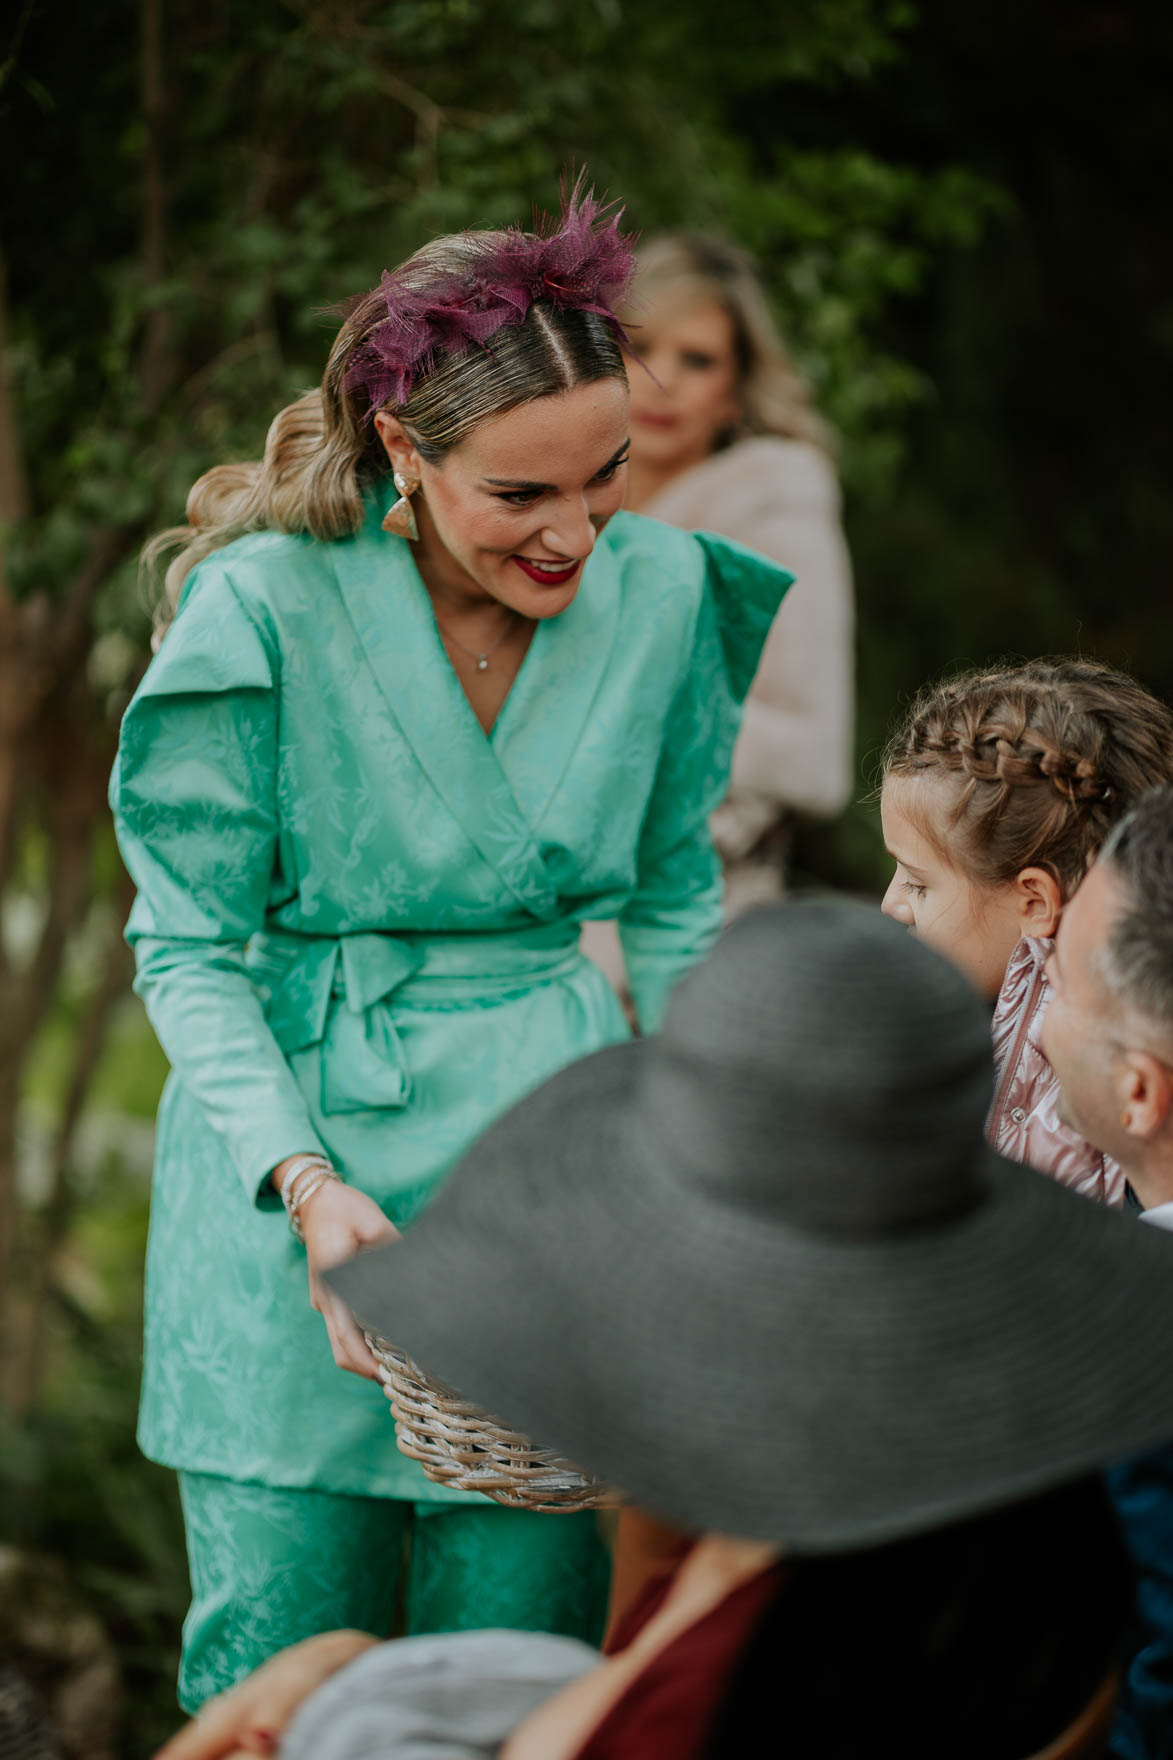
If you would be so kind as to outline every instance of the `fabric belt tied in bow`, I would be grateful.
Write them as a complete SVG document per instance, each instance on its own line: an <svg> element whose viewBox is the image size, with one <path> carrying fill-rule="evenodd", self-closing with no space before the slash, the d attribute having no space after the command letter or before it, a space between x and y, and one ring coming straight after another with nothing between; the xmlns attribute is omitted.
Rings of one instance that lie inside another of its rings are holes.
<svg viewBox="0 0 1173 1760"><path fill-rule="evenodd" d="M440 1002L516 991L571 971L579 962L576 923L545 924L519 935L409 937L376 931L325 938L273 933L255 936L246 957L275 1039L286 1056L318 1047L321 1066L321 1103L323 1114L405 1107L411 1099L411 1076L391 1004L404 1000L404 987L410 984L410 1000Z"/></svg>

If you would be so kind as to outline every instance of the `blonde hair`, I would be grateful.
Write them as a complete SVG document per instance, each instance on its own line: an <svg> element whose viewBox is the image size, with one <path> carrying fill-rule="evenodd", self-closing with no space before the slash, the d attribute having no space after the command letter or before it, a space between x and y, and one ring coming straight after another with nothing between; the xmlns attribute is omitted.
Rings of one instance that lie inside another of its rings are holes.
<svg viewBox="0 0 1173 1760"><path fill-rule="evenodd" d="M805 440L830 453L835 450L831 432L814 407L809 388L789 357L773 319L760 281L749 256L736 246L706 235L681 233L661 235L638 251L635 279L623 313L638 347L640 321L661 307L692 307L709 301L718 304L731 319L743 416L740 430L727 433L718 444L728 444L742 433Z"/></svg>
<svg viewBox="0 0 1173 1760"><path fill-rule="evenodd" d="M1027 867L1039 866L1056 876L1066 897L1074 890L1116 823L1149 788L1173 782L1173 713L1133 678L1098 663L1081 660L1035 661L1001 670L963 674L925 688L891 738L882 761L882 778L938 776L952 792L944 830L917 821L941 856L983 884L1006 884Z"/></svg>
<svg viewBox="0 0 1173 1760"><path fill-rule="evenodd" d="M262 460L216 466L197 479L186 500L186 524L160 532L143 549L142 566L150 574L169 552L177 551L166 568L156 620L157 637L173 617L186 575L206 556L244 534L259 531L302 533L326 541L353 534L363 522L365 492L391 469L371 419L374 412L361 385L355 386L351 369L372 331L387 318L386 295L378 288L354 301L332 347L320 387L280 411L270 425ZM399 417L422 458L434 465L483 421L536 399L604 378L626 379L622 353L610 323L597 313L535 301L522 322L496 331L489 346L472 346L461 354L437 353L430 369L418 377L403 405L384 404ZM486 246L504 235L467 233L438 238L413 255L397 275L419 290L467 270Z"/></svg>

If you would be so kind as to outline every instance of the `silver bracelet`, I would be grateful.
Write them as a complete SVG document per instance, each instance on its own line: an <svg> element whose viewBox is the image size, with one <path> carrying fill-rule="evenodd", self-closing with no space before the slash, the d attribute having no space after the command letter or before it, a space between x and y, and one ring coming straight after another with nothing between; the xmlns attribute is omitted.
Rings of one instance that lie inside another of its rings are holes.
<svg viewBox="0 0 1173 1760"><path fill-rule="evenodd" d="M279 1193L287 1212L298 1180L309 1170L330 1165L327 1158L319 1152L308 1152L291 1158L287 1164L286 1176Z"/></svg>
<svg viewBox="0 0 1173 1760"><path fill-rule="evenodd" d="M341 1182L341 1177L333 1166L320 1154L314 1153L295 1157L288 1168L281 1190L281 1197L288 1216L291 1231L299 1241L305 1241L300 1213L308 1199L324 1184L332 1180Z"/></svg>
<svg viewBox="0 0 1173 1760"><path fill-rule="evenodd" d="M324 1167L314 1176L310 1176L291 1199L289 1210L290 1227L297 1240L304 1242L304 1233L301 1218L301 1212L308 1200L324 1185L333 1182L342 1184L340 1176L332 1167Z"/></svg>
<svg viewBox="0 0 1173 1760"><path fill-rule="evenodd" d="M284 1189L288 1189L288 1185L309 1167L330 1165L327 1157L319 1151L301 1153L289 1158L286 1164L286 1179Z"/></svg>

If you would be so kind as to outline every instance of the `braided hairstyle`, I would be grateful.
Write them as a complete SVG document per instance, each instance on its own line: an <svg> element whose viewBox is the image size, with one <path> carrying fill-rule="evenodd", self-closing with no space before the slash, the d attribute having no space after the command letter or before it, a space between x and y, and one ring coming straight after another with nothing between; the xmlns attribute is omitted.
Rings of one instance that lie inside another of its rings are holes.
<svg viewBox="0 0 1173 1760"><path fill-rule="evenodd" d="M959 675L925 688L889 742L882 761L882 778L936 776L952 790L945 837L921 826L945 858L980 882L1004 885L1027 867L1041 867L1056 876L1066 897L1074 890L1114 825L1148 788L1173 783L1173 713L1130 676L1089 660L1033 661L1005 669Z"/></svg>

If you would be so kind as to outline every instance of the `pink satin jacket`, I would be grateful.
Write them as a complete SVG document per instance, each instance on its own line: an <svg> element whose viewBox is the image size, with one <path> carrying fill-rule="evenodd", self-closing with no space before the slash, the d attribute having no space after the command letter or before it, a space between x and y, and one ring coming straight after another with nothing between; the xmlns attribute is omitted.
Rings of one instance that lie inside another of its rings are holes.
<svg viewBox="0 0 1173 1760"><path fill-rule="evenodd" d="M1043 970L1053 943L1042 938L1023 938L1011 957L992 1021L996 1079L995 1095L986 1124L987 1141L1002 1155L1041 1171L1076 1191L1115 1207L1123 1203L1125 1178L1120 1166L1083 1139L1058 1115L1059 1085L1039 1043L1039 1032L1051 992Z"/></svg>

